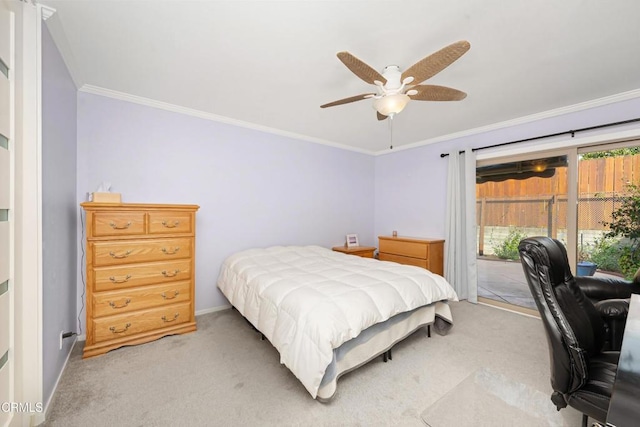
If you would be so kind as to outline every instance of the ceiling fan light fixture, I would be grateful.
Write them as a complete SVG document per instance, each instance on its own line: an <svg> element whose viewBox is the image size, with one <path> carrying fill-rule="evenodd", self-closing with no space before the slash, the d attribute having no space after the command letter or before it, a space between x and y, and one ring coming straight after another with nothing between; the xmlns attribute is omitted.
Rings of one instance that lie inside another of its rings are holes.
<svg viewBox="0 0 640 427"><path fill-rule="evenodd" d="M410 99L406 94L402 94L398 93L398 94L387 95L383 97L376 100L373 105L376 110L381 114L385 116L391 116L400 113L406 106Z"/></svg>

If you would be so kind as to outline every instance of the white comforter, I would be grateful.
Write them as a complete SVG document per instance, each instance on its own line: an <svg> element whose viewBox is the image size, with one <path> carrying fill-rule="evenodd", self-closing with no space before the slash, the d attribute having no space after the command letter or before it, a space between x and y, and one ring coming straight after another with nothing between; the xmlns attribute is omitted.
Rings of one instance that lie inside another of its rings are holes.
<svg viewBox="0 0 640 427"><path fill-rule="evenodd" d="M282 361L296 376L315 399L326 368L332 360L333 350L374 324L384 321L397 314L442 300L458 301L456 293L444 278L421 268L347 255L317 246L287 247L278 246L264 249L251 249L231 255L222 265L217 285L235 308L269 339L279 352Z"/></svg>

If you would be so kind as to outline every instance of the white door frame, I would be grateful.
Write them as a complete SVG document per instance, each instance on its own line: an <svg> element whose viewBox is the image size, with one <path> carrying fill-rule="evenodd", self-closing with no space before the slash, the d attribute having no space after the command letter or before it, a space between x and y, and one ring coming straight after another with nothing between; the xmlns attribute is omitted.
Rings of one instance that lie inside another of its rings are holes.
<svg viewBox="0 0 640 427"><path fill-rule="evenodd" d="M41 158L41 43L42 8L32 0L14 1L1 0L15 13L15 153L14 260L14 343L15 347L14 396L16 402L30 405L34 408L43 406L42 304L42 229ZM10 426L26 426L39 424L44 421L44 412L15 412Z"/></svg>

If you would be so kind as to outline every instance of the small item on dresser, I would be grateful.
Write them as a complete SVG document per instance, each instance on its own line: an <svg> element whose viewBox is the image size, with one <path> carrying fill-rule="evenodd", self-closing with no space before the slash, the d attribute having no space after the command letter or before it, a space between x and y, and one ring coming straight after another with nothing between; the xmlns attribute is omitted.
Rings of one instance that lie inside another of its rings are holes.
<svg viewBox="0 0 640 427"><path fill-rule="evenodd" d="M111 192L111 182L102 182L94 192L90 193L90 201L97 203L115 203L117 204L121 203L121 194Z"/></svg>
<svg viewBox="0 0 640 427"><path fill-rule="evenodd" d="M395 229L392 233L393 238L394 237L397 237L397 232Z"/></svg>
<svg viewBox="0 0 640 427"><path fill-rule="evenodd" d="M112 203L117 204L121 203L121 193L101 192L95 192L91 194L91 200L95 203Z"/></svg>
<svg viewBox="0 0 640 427"><path fill-rule="evenodd" d="M350 248L351 247L355 247L359 246L358 238L357 234L347 234L346 237L346 247Z"/></svg>

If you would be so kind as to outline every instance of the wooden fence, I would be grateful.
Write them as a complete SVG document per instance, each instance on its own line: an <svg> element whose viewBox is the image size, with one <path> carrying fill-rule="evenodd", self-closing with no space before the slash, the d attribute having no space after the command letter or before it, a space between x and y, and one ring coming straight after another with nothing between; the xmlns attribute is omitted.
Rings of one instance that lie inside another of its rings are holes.
<svg viewBox="0 0 640 427"><path fill-rule="evenodd" d="M628 156L581 160L579 164L578 190L579 194L622 194L626 192L625 187L627 183L640 183L640 154ZM557 168L554 176L550 178L532 178L525 180L509 180L501 182L488 182L476 185L476 197L479 201L483 197L490 198L504 198L542 196L566 196L567 186L567 168Z"/></svg>
<svg viewBox="0 0 640 427"><path fill-rule="evenodd" d="M484 242L485 227L539 228L546 229L549 236L556 237L559 230L566 230L567 204L567 167L557 168L553 178L531 178L524 180L510 180L499 182L488 182L476 185L477 213L477 223L479 227L479 241ZM603 223L610 220L612 212L619 207L622 199L628 192L626 185L630 183L640 183L640 155L580 160L578 182L578 230L609 230Z"/></svg>

